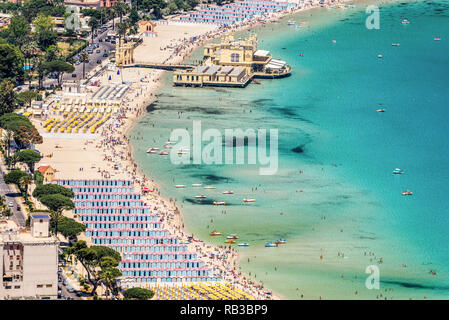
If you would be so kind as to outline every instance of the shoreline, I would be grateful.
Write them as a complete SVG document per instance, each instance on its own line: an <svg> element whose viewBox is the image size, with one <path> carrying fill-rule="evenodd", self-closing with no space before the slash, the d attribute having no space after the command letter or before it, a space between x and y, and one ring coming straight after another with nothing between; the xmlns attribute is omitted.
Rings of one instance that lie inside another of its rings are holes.
<svg viewBox="0 0 449 320"><path fill-rule="evenodd" d="M147 106L157 100L155 93L159 91L165 71L138 68L128 69L121 68L122 77L130 70L132 75L140 77L140 71L147 75L143 79L148 79L147 83L140 81L133 81L133 85L139 86L128 91L120 113L127 119L119 118L118 123L109 123L100 128L97 139L79 139L84 143L77 145L74 140L74 149L80 152L79 147L88 152L89 144L96 148L91 150L99 160L81 159L85 161L91 161L97 165L90 165L97 177L100 172L102 178L111 178L110 169L114 178L118 178L111 168L111 163L119 163L123 171L116 174L133 179L136 192L142 193L143 187L148 187L154 191L146 195L142 194L142 198L153 210L159 214L163 227L182 240L191 233L184 227L182 213L174 200L161 195L158 182L146 176L133 157L133 148L130 142L131 132L143 115ZM217 246L204 242L194 242L188 245L189 249L198 253L198 258L203 260L210 269L219 270L223 280L239 287L252 295L257 299L267 298L262 292L271 291L271 299L287 299L264 287L250 278L239 269L240 254L224 246ZM176 47L174 51L164 62L176 63L189 59L194 51L199 47L222 36L228 32L239 32L272 22L285 17L320 7L319 3L315 6L310 6L284 13L278 13L267 18L267 22L253 21L227 29L221 28L201 34L195 42L188 41ZM210 258L210 253L217 255L225 255L229 257L228 261ZM57 169L64 172L70 178L74 178L73 170L62 170L56 165L52 165ZM103 84L107 82L108 71L101 76ZM353 1L345 0L340 0L339 3L343 4ZM110 144L113 139L119 140L116 144ZM53 138L46 138L47 146ZM49 160L44 157L42 162L53 162ZM45 156L46 148L42 148ZM53 153L53 148L47 151ZM79 171L85 171L82 166ZM135 93L135 98L130 96ZM114 130L114 124L118 130ZM39 125L37 129L43 129Z"/></svg>

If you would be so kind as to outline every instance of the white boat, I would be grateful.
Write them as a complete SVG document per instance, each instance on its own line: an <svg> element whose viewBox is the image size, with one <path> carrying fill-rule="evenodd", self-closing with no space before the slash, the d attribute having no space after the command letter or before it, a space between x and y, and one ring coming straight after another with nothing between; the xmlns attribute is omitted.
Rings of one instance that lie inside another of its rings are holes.
<svg viewBox="0 0 449 320"><path fill-rule="evenodd" d="M223 191L222 194L234 194L234 192L230 190L225 190L227 191Z"/></svg>
<svg viewBox="0 0 449 320"><path fill-rule="evenodd" d="M204 195L197 195L199 196L195 196L195 198L199 199L203 199L207 197Z"/></svg>
<svg viewBox="0 0 449 320"><path fill-rule="evenodd" d="M208 186L204 187L204 189L215 189L215 187L213 186Z"/></svg>
<svg viewBox="0 0 449 320"><path fill-rule="evenodd" d="M377 112L385 112L385 109L383 108L379 109L376 109Z"/></svg>
<svg viewBox="0 0 449 320"><path fill-rule="evenodd" d="M226 205L226 202L219 202L215 201L214 200L213 205L218 205L216 206L221 205Z"/></svg>
<svg viewBox="0 0 449 320"><path fill-rule="evenodd" d="M238 239L239 237L235 234L231 234L227 236L227 239Z"/></svg>
<svg viewBox="0 0 449 320"><path fill-rule="evenodd" d="M383 55L382 54L378 54L378 58L383 58Z"/></svg>
<svg viewBox="0 0 449 320"><path fill-rule="evenodd" d="M404 171L398 168L394 169L396 170L393 170L393 174L403 174L404 172Z"/></svg>
<svg viewBox="0 0 449 320"><path fill-rule="evenodd" d="M201 184L192 184L192 187L200 187L203 185Z"/></svg>
<svg viewBox="0 0 449 320"><path fill-rule="evenodd" d="M239 243L238 246L243 247L247 247L250 245L247 243Z"/></svg>
<svg viewBox="0 0 449 320"><path fill-rule="evenodd" d="M166 151L162 151L158 153L160 154L158 155L166 155L170 154Z"/></svg>
<svg viewBox="0 0 449 320"><path fill-rule="evenodd" d="M392 47L393 46L399 47L401 45L398 43L392 43Z"/></svg>
<svg viewBox="0 0 449 320"><path fill-rule="evenodd" d="M249 199L245 199L243 200L245 203L256 202L256 199L251 199L253 198Z"/></svg>
<svg viewBox="0 0 449 320"><path fill-rule="evenodd" d="M185 185L177 185L174 187L179 188L185 188Z"/></svg>
<svg viewBox="0 0 449 320"><path fill-rule="evenodd" d="M407 19L403 19L402 22L402 24L409 24L410 23Z"/></svg>
<svg viewBox="0 0 449 320"><path fill-rule="evenodd" d="M442 39L440 37L436 37L435 36L434 41L439 41Z"/></svg>
<svg viewBox="0 0 449 320"><path fill-rule="evenodd" d="M153 148L149 148L147 151L147 153L156 153L159 149L160 148L151 147Z"/></svg>
<svg viewBox="0 0 449 320"><path fill-rule="evenodd" d="M412 195L414 194L410 191L404 191L403 190L402 195Z"/></svg>

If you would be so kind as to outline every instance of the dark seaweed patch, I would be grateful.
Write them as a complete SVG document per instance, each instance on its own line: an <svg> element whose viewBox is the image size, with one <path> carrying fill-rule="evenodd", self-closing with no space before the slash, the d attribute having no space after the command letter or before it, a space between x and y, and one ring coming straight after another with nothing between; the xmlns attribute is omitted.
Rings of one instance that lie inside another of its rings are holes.
<svg viewBox="0 0 449 320"><path fill-rule="evenodd" d="M401 286L407 288L423 289L440 290L449 290L449 286L438 286L421 284L414 282L408 282L392 280L381 280L382 283Z"/></svg>
<svg viewBox="0 0 449 320"><path fill-rule="evenodd" d="M304 145L301 145L296 147L290 150L293 151L291 152L297 153L299 154L304 153Z"/></svg>
<svg viewBox="0 0 449 320"><path fill-rule="evenodd" d="M152 103L146 107L146 111L149 113L150 113L156 110L157 103L156 105L155 101L154 103Z"/></svg>
<svg viewBox="0 0 449 320"><path fill-rule="evenodd" d="M232 178L221 176L216 175L212 174L193 174L195 175L191 175L191 177L197 178L206 183L210 183L227 182L232 181Z"/></svg>

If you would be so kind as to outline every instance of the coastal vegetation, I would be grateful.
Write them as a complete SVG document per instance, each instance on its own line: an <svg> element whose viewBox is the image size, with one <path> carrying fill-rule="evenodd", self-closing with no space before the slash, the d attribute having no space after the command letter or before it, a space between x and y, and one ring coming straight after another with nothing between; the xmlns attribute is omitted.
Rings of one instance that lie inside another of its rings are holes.
<svg viewBox="0 0 449 320"><path fill-rule="evenodd" d="M87 273L88 281L92 288L91 294L96 296L96 291L99 285L103 284L107 289L107 291L116 297L120 294L117 286L116 279L122 275L121 271L118 268L121 257L118 252L110 248L102 246L88 246L84 240L78 240L70 247L65 250L64 253L67 258L73 262L79 261Z"/></svg>
<svg viewBox="0 0 449 320"><path fill-rule="evenodd" d="M124 290L123 295L125 300L147 300L151 299L154 295L154 292L148 289L136 287L132 288L131 288Z"/></svg>

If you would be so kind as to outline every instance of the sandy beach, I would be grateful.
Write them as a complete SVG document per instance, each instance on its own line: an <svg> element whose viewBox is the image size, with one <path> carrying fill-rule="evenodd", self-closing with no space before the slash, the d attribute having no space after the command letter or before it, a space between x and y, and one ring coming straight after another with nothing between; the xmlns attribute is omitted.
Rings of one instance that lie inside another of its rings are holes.
<svg viewBox="0 0 449 320"><path fill-rule="evenodd" d="M146 187L153 191L142 196L143 201L149 206L153 212L158 213L165 228L184 241L190 235L184 227L182 215L175 201L165 198L160 194L157 182L146 176L140 171L133 159L128 137L129 131L145 112L145 108L155 99L155 95L160 85L160 79L165 71L143 68L122 68L118 75L116 71L105 71L100 78L100 84L119 84L123 81L132 83L118 112L92 136L85 137L68 134L43 134L45 140L38 148L44 156L39 165L50 165L56 169L56 178L81 179L96 179L100 178L117 179L132 179L137 193ZM230 31L232 32L253 27L261 23L256 21L226 29L212 25L179 24L175 23L157 25L158 37L144 37L143 43L136 48L134 54L134 62L179 63L187 59L195 48ZM257 299L268 299L265 293L270 290L248 278L239 271L237 253L231 248L223 246L215 247L204 242L191 242L189 246L189 250L198 252L199 258L205 261L206 265L221 274L223 279L251 294ZM271 21L282 16L313 8L309 6L302 9L286 13L279 13L266 20ZM39 132L43 132L42 122L47 118L33 121ZM278 295L272 293L271 299L283 299ZM209 258L213 252L215 258ZM229 259L220 259L223 255Z"/></svg>

